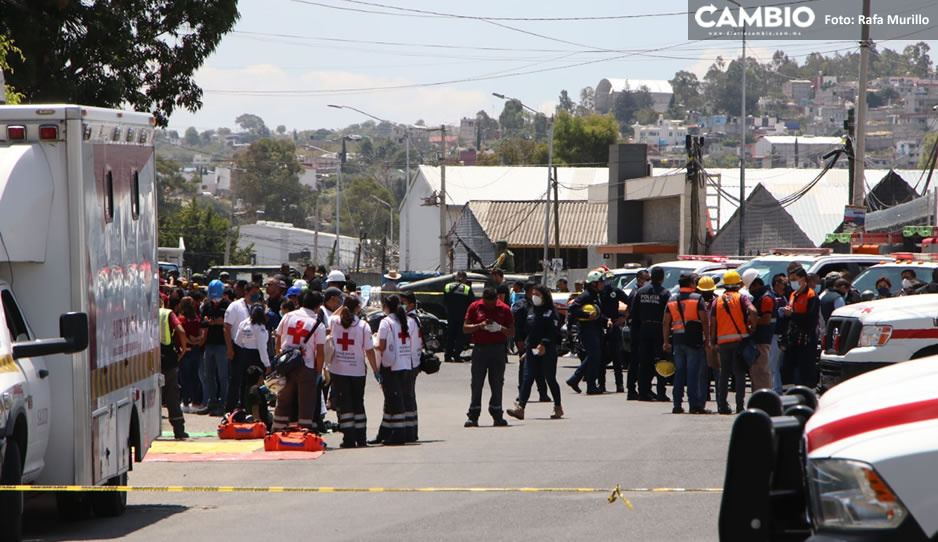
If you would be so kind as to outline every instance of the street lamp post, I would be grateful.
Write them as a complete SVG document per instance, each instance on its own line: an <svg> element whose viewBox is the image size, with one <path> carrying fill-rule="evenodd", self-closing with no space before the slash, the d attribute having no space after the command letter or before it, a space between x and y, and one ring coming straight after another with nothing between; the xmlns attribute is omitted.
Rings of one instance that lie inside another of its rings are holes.
<svg viewBox="0 0 938 542"><path fill-rule="evenodd" d="M550 207L550 193L552 186L552 164L553 150L554 128L554 116L548 117L549 131L548 156L547 179L547 188L545 198L545 223L543 253L543 272L542 281L544 285L548 285L549 251ZM512 101L516 102L524 108L536 115L544 114L524 104L520 99L507 97L503 94L492 92L493 96L508 101Z"/></svg>
<svg viewBox="0 0 938 542"><path fill-rule="evenodd" d="M393 244L393 212L391 204L372 194L371 198L379 202L388 207L389 211L389 217L388 234L385 239L384 248L382 252L382 273L385 269L387 260L388 244Z"/></svg>

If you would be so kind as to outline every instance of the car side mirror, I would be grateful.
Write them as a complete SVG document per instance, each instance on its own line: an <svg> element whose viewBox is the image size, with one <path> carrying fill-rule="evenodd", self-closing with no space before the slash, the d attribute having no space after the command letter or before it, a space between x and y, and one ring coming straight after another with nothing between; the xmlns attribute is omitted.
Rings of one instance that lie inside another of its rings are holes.
<svg viewBox="0 0 938 542"><path fill-rule="evenodd" d="M63 353L71 354L83 351L88 347L89 337L89 323L87 314L79 312L61 314L59 324L61 338L53 339L42 339L13 344L12 350L14 359L45 356Z"/></svg>

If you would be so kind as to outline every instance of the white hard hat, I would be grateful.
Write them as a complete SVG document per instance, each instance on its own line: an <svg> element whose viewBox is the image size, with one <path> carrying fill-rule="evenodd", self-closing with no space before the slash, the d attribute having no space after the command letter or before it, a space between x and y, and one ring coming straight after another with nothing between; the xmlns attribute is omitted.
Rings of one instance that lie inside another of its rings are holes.
<svg viewBox="0 0 938 542"><path fill-rule="evenodd" d="M744 285L744 287L748 288L752 282L754 280L759 277L759 272L755 269L752 268L745 270L741 277Z"/></svg>
<svg viewBox="0 0 938 542"><path fill-rule="evenodd" d="M326 283L330 283L335 282L339 283L343 283L347 281L345 274L339 270L332 270L327 277Z"/></svg>
<svg viewBox="0 0 938 542"><path fill-rule="evenodd" d="M293 286L297 287L301 289L307 289L308 285L307 281L300 279L293 281Z"/></svg>

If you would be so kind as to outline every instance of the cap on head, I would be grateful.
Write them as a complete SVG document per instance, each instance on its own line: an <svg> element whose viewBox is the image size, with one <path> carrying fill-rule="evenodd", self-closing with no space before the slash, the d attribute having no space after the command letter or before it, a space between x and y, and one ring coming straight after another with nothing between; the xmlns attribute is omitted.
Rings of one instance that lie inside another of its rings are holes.
<svg viewBox="0 0 938 542"><path fill-rule="evenodd" d="M302 293L302 289L296 286L291 286L287 291L287 297L291 297L300 295Z"/></svg>
<svg viewBox="0 0 938 542"><path fill-rule="evenodd" d="M323 294L323 302L328 301L334 297L342 296L342 291L337 288L331 287L327 288Z"/></svg>

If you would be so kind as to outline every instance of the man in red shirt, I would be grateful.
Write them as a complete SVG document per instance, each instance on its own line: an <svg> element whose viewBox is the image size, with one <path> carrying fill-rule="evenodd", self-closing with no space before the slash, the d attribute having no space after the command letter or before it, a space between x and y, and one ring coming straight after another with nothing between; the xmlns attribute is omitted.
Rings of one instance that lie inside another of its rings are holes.
<svg viewBox="0 0 938 542"><path fill-rule="evenodd" d="M471 402L467 413L468 419L465 423L465 427L478 427L478 421L481 411L482 392L487 374L491 396L489 404L489 412L494 421L494 427L508 425L503 416L502 397L505 369L507 362L507 340L514 335L514 320L510 308L504 303L498 300L495 288L488 287L483 290L482 299L471 304L468 308L463 326L463 333L472 334L473 348L471 358Z"/></svg>

